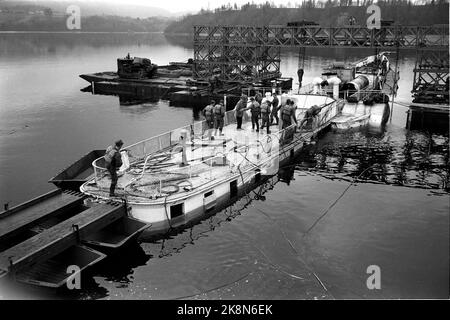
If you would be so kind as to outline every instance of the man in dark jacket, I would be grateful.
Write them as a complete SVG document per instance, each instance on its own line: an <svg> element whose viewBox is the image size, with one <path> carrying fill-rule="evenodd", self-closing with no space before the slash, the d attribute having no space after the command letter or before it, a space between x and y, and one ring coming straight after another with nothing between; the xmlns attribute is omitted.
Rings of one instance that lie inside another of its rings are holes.
<svg viewBox="0 0 450 320"><path fill-rule="evenodd" d="M268 135L270 132L270 125L269 121L270 117L271 109L270 107L271 103L269 100L264 100L261 105L261 116L262 122L261 129L262 129L266 126L267 128L266 131Z"/></svg>
<svg viewBox="0 0 450 320"><path fill-rule="evenodd" d="M247 97L246 95L242 95L240 100L238 102L235 107L236 120L237 124L237 129L240 130L241 130L242 122L243 115L245 110L248 110L247 105Z"/></svg>
<svg viewBox="0 0 450 320"><path fill-rule="evenodd" d="M261 111L260 104L256 101L254 97L252 97L250 98L251 102L250 108L251 112L252 130L254 130L256 125L256 132L259 132L259 119Z"/></svg>
<svg viewBox="0 0 450 320"><path fill-rule="evenodd" d="M261 93L258 91L256 91L254 99L256 100L256 103L257 101L260 106L262 102L262 100L263 98Z"/></svg>
<svg viewBox="0 0 450 320"><path fill-rule="evenodd" d="M280 110L279 101L276 94L275 94L272 101L272 107L270 117L270 125L274 124L273 123L273 120L276 119L276 125L280 124L279 123L278 111Z"/></svg>
<svg viewBox="0 0 450 320"><path fill-rule="evenodd" d="M108 196L112 197L116 196L114 192L118 180L117 171L122 165L120 150L123 145L123 141L121 140L116 141L114 146L109 146L106 151L105 156L106 168L110 174L111 178L110 192Z"/></svg>

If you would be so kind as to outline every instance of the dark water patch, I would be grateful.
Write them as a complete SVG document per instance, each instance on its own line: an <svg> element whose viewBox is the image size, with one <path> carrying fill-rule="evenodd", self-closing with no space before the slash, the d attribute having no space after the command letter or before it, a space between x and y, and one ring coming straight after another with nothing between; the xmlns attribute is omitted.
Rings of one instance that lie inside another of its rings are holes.
<svg viewBox="0 0 450 320"><path fill-rule="evenodd" d="M321 173L328 173L335 177L354 179L357 176L359 181L364 180L376 183L431 189L440 189L448 192L450 179L449 145L449 136L418 131L409 131L393 128L381 135L375 135L362 131L350 131L342 133L331 132L316 144L302 160L301 167L310 170L315 170Z"/></svg>

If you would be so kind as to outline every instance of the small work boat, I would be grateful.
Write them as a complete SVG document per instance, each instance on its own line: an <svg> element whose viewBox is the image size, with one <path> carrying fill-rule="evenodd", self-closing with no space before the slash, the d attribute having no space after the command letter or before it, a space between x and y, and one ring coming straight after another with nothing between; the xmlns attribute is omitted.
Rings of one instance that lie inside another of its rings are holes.
<svg viewBox="0 0 450 320"><path fill-rule="evenodd" d="M149 84L155 83L155 79L176 78L190 78L193 76L192 67L192 61L187 63L179 62L172 62L167 65L159 66L152 63L150 59L137 57L130 57L128 53L126 57L117 59L117 72L109 71L80 75L80 77L90 83L103 82L119 82L123 81L128 82L151 83Z"/></svg>

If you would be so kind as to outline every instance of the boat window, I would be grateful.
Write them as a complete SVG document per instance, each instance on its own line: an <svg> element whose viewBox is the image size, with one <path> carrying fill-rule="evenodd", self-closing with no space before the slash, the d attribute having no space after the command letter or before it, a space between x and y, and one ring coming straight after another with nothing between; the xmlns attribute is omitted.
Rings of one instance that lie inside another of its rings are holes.
<svg viewBox="0 0 450 320"><path fill-rule="evenodd" d="M206 198L214 194L214 190L212 190L204 194L204 198Z"/></svg>
<svg viewBox="0 0 450 320"><path fill-rule="evenodd" d="M179 203L181 204L172 205L170 208L170 213L171 219L181 216L184 214L184 207L183 203Z"/></svg>
<svg viewBox="0 0 450 320"><path fill-rule="evenodd" d="M238 194L237 180L234 180L230 182L230 198L233 198L237 196Z"/></svg>

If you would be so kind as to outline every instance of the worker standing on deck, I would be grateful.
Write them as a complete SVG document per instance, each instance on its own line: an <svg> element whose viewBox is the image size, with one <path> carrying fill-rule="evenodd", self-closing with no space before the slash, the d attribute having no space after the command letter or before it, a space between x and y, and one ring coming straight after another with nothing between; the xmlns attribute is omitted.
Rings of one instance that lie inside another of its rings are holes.
<svg viewBox="0 0 450 320"><path fill-rule="evenodd" d="M290 106L291 108L291 115L296 125L298 126L297 118L296 117L296 112L297 106L295 104L294 100L291 100Z"/></svg>
<svg viewBox="0 0 450 320"><path fill-rule="evenodd" d="M320 113L321 109L319 106L315 105L314 105L308 109L305 113L304 117L300 124L300 128L306 130L312 130L313 128L313 122L315 117ZM306 127L305 125L306 123Z"/></svg>
<svg viewBox="0 0 450 320"><path fill-rule="evenodd" d="M291 106L292 101L289 99L287 99L286 103L282 106L280 110L281 110L282 128L283 129L284 129L288 127L292 124L291 119L294 110Z"/></svg>
<svg viewBox="0 0 450 320"><path fill-rule="evenodd" d="M114 146L109 146L106 151L104 158L106 163L106 168L110 174L111 178L110 192L109 194L110 198L115 196L115 188L117 184L118 178L117 171L122 165L120 150L123 145L123 141L121 140L116 141Z"/></svg>
<svg viewBox="0 0 450 320"><path fill-rule="evenodd" d="M224 120L225 112L226 112L224 104L224 100L220 100L219 104L217 104L215 105L213 110L214 118L215 132L215 136L217 133L217 129L219 129L219 134L223 136L222 132L224 124Z"/></svg>
<svg viewBox="0 0 450 320"><path fill-rule="evenodd" d="M280 108L279 105L279 101L276 94L275 94L272 101L272 107L270 115L270 125L274 124L273 123L274 117L276 120L276 125L280 124L279 123L279 121L278 112Z"/></svg>
<svg viewBox="0 0 450 320"><path fill-rule="evenodd" d="M263 97L262 96L260 92L258 91L256 91L255 96L255 101L258 102L259 105L261 105Z"/></svg>
<svg viewBox="0 0 450 320"><path fill-rule="evenodd" d="M205 117L206 122L209 129L213 129L214 128L214 124L213 111L215 104L215 100L211 100L209 105L208 105L204 108L202 112L204 117Z"/></svg>
<svg viewBox="0 0 450 320"><path fill-rule="evenodd" d="M215 104L215 100L211 100L210 104L205 107L202 112L205 118L207 126L208 127L207 132L208 138L212 139L211 138L212 129L214 129L214 118L213 111Z"/></svg>
<svg viewBox="0 0 450 320"><path fill-rule="evenodd" d="M235 114L237 125L237 130L242 130L241 125L242 127L242 123L243 115L245 110L248 110L247 105L247 97L246 95L242 95L241 98L236 105L234 111L235 109Z"/></svg>
<svg viewBox="0 0 450 320"><path fill-rule="evenodd" d="M256 125L256 132L259 132L259 117L261 112L261 108L259 103L256 101L254 97L252 97L250 98L251 102L250 108L251 112L252 130L254 130Z"/></svg>
<svg viewBox="0 0 450 320"><path fill-rule="evenodd" d="M270 125L269 121L271 110L270 112L270 108L271 102L267 99L263 101L261 105L261 117L262 121L261 130L266 126L267 130L267 134L271 133L270 132Z"/></svg>

